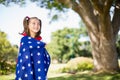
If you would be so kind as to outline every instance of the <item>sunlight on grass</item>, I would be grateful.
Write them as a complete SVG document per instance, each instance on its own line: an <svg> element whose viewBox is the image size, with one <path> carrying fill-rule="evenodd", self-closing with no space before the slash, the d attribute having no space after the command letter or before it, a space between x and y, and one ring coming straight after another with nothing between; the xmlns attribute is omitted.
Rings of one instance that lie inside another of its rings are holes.
<svg viewBox="0 0 120 80"><path fill-rule="evenodd" d="M63 76L67 73L59 73L58 70L66 65L67 64L51 64L48 72L48 78L52 77Z"/></svg>
<svg viewBox="0 0 120 80"><path fill-rule="evenodd" d="M86 73L82 72L78 72L80 73L72 74L65 73L61 74L63 73L59 74L54 75L56 74L53 75L55 76L50 76L48 80L120 80L120 74L92 74L89 72L84 72ZM14 76L15 78L14 74L12 74L8 76L0 76L0 80L14 80ZM51 72L51 74L52 74L52 73Z"/></svg>
<svg viewBox="0 0 120 80"><path fill-rule="evenodd" d="M120 73L116 74L94 74L92 71L92 73L89 71L87 71L79 72L75 74L63 73L59 73L58 71L60 68L65 66L65 64L51 64L48 74L48 80L120 80ZM14 80L15 76L15 74L11 74L9 75L2 75L0 76L0 80Z"/></svg>
<svg viewBox="0 0 120 80"><path fill-rule="evenodd" d="M14 80L15 78L15 74L12 74L8 75L1 75L0 80Z"/></svg>

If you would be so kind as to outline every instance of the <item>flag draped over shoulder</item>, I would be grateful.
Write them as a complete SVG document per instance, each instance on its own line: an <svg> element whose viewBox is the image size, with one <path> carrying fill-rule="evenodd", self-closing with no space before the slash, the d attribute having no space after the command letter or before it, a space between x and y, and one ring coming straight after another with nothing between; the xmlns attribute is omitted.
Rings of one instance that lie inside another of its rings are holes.
<svg viewBox="0 0 120 80"><path fill-rule="evenodd" d="M47 78L47 73L49 68L50 62L50 58L49 54L45 48L45 43L39 40L37 40L34 38L28 36L24 36L21 40L21 43L19 51L18 59L16 67L16 76L15 80L46 80Z"/></svg>

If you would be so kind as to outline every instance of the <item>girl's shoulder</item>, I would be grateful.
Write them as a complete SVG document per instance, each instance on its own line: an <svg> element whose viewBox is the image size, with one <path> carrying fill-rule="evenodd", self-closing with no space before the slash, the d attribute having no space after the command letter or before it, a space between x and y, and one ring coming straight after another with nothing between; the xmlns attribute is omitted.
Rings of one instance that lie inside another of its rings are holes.
<svg viewBox="0 0 120 80"><path fill-rule="evenodd" d="M24 41L28 40L28 36L23 36L21 39L21 41Z"/></svg>
<svg viewBox="0 0 120 80"><path fill-rule="evenodd" d="M21 37L20 44L20 46L26 43L28 42L26 41L28 41L26 36L22 36L24 37Z"/></svg>

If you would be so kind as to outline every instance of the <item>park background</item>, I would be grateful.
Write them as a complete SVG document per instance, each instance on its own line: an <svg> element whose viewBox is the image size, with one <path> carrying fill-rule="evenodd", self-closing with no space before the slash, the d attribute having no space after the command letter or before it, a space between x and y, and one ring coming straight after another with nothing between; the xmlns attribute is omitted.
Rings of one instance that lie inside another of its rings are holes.
<svg viewBox="0 0 120 80"><path fill-rule="evenodd" d="M27 1L26 5L22 6L12 3L11 3L7 6L0 4L0 31L1 49L1 53L0 62L1 60L0 67L0 76L1 74L0 80L14 80L15 74L15 62L17 55L19 46L20 38L23 36L19 35L19 32L22 32L23 28L22 22L24 17L27 16L31 16L29 17L35 16L41 19L42 21L42 32L41 36L43 37L43 42L44 40L47 44L47 48L52 58L52 63L50 67L50 69L48 73L48 76L50 80L63 80L61 79L68 80L89 80L87 79L96 80L101 80L99 79L106 80L117 80L119 77L120 79L119 74L115 73L116 74L110 74L106 73L102 74L92 72L93 66L93 62L91 53L91 49L90 42L86 28L79 15L75 12L70 9L67 9L66 12L61 12L54 10L50 10L37 6L35 2L31 2L28 0ZM117 45L117 46L119 50L119 37ZM55 15L59 13L59 16ZM3 48L7 48L5 49L3 51ZM1 61L5 61L4 63Z"/></svg>

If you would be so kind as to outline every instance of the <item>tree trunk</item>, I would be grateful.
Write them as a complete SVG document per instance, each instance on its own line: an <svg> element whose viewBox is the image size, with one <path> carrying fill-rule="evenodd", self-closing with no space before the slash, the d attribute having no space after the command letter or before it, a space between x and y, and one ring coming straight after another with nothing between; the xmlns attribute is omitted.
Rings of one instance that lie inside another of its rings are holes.
<svg viewBox="0 0 120 80"><path fill-rule="evenodd" d="M111 28L111 24L109 23L110 21L108 20L111 20L107 17L100 16L99 25L100 28L98 34L90 35L92 34L89 34L91 39L92 49L92 53L94 61L94 67L95 65L94 70L97 71L102 71L100 70L107 72L119 71L117 70L119 69L118 62L118 57L116 49L114 37L113 32ZM98 35L99 33L99 37L93 36L96 35ZM96 43L94 40L92 39L96 39Z"/></svg>
<svg viewBox="0 0 120 80"><path fill-rule="evenodd" d="M94 63L94 70L97 71L101 71L101 70L106 72L107 70L107 72L111 71L109 72L114 71L118 71L119 67L118 66L118 61L116 49L114 45L115 45L113 41L112 43L110 39L109 40L105 39L104 40L104 36L100 36L100 43L99 41L97 42L101 44L100 45L100 46L95 45L98 44L93 42L95 41L91 41L92 47L92 52Z"/></svg>
<svg viewBox="0 0 120 80"><path fill-rule="evenodd" d="M106 17L102 15L101 17L100 15L99 24L99 31L95 33L94 33L90 30L88 28L88 33L90 37L92 48L92 52L94 64L94 71L99 71L112 72L117 71L119 70L118 61L118 57L115 44L115 40L112 28L110 23L110 19L109 16Z"/></svg>

